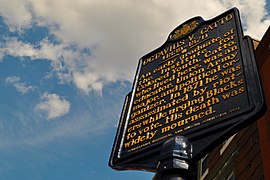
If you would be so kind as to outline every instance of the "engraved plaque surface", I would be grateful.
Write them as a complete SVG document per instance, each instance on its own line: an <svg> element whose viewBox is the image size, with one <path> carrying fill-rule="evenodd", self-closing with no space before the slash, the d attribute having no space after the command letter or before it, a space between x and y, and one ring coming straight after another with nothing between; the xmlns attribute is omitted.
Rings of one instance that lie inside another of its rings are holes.
<svg viewBox="0 0 270 180"><path fill-rule="evenodd" d="M127 97L125 101L113 150L109 165L116 169L145 169L151 171L155 170L160 149L165 140L176 135L186 136L194 147L194 159L198 158L207 151L218 144L218 141L224 139L250 122L262 111L264 102L250 38L243 36L238 10L234 8L206 22L200 17L192 18L179 26L171 32L166 42L159 48L142 57L139 62L132 90Z"/></svg>

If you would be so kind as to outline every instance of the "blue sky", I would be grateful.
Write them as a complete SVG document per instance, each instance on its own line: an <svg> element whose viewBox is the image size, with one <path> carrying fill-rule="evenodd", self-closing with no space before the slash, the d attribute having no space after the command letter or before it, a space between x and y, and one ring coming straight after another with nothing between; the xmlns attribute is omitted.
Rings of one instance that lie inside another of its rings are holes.
<svg viewBox="0 0 270 180"><path fill-rule="evenodd" d="M261 0L234 0L229 2L214 0L205 1L189 0L179 1L175 0L161 1L157 0L145 1L134 1L118 0L114 1L84 0L73 1L69 0L12 0L6 1L0 0L0 127L0 179L7 180L25 179L30 180L81 180L98 179L103 180L118 179L151 179L154 174L140 171L116 171L109 168L108 162L121 110L125 96L130 91L138 59L145 54L158 47L164 42L171 31L182 22L192 17L200 15L207 20L234 6L239 7L245 33L260 40L270 23L269 2Z"/></svg>

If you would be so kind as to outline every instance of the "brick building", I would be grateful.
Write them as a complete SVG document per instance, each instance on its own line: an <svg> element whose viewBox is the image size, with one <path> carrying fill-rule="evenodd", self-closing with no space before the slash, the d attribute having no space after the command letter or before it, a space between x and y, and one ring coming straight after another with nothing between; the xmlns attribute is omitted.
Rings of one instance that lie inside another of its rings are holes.
<svg viewBox="0 0 270 180"><path fill-rule="evenodd" d="M266 104L268 108L263 117L256 122L237 133L224 142L199 161L198 166L198 180L235 180L233 179L241 180L262 180L260 179L270 180L270 109L269 111L270 103L270 26L260 42L256 41L254 43L257 65L261 76L261 80L264 91Z"/></svg>

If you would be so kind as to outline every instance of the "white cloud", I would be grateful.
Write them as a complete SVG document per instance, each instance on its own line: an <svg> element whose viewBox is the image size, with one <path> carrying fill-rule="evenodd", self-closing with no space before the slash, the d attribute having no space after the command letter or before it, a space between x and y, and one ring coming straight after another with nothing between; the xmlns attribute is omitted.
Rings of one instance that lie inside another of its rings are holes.
<svg viewBox="0 0 270 180"><path fill-rule="evenodd" d="M253 37L257 38L261 38L270 24L270 20L269 11L267 14L266 7L266 1L262 0L256 1L258 0L244 0L246 1L238 0L233 0L231 1L223 1L222 3L225 7L229 7L236 6L240 11L242 19L242 24L244 24L246 31L245 33Z"/></svg>
<svg viewBox="0 0 270 180"><path fill-rule="evenodd" d="M0 15L6 18L4 19L6 23L9 27L11 31L17 31L27 27L30 25L33 19L32 18L31 10L29 6L30 4L26 1L19 3L19 1L10 1L7 3L6 1L2 0L0 2Z"/></svg>
<svg viewBox="0 0 270 180"><path fill-rule="evenodd" d="M69 112L70 108L70 102L68 101L56 94L52 94L44 93L41 98L42 102L38 103L35 109L39 112L45 112L47 116L47 118L51 120L52 119L57 118L63 116Z"/></svg>
<svg viewBox="0 0 270 180"><path fill-rule="evenodd" d="M17 91L23 94L29 93L29 92L34 90L35 88L32 86L25 83L20 82L20 77L14 76L10 76L6 78L6 83L13 85L16 89Z"/></svg>
<svg viewBox="0 0 270 180"><path fill-rule="evenodd" d="M51 33L59 40L60 44L52 44L46 39L40 42L41 49L38 49L29 44L23 43L15 39L9 39L5 47L1 49L1 54L10 54L16 56L28 56L33 59L38 58L44 58L52 61L59 78L62 82L71 81L81 90L86 93L95 90L100 92L104 84L108 82L113 82L117 80L128 80L132 81L138 60L142 56L160 46L166 39L168 34L179 24L192 17L200 15L205 19L209 19L234 6L239 7L246 29L246 33L257 38L261 37L270 23L270 19L265 8L266 0L234 0L229 2L222 0L211 0L207 1L197 0L170 0L166 1L158 0L152 0L146 1L142 0L134 1L123 0L107 1L93 0L89 1L81 0L74 1L70 0L26 0L28 1L14 0L8 1L0 0L0 13L4 18L11 30L20 32L34 23L48 27ZM91 49L89 54L81 54L82 49ZM76 49L68 48L72 45L76 45Z"/></svg>
<svg viewBox="0 0 270 180"><path fill-rule="evenodd" d="M94 90L98 91L98 92L100 95L103 87L102 79L98 79L100 78L95 74L90 72L86 73L76 73L76 71L73 75L74 81L76 83L77 87L84 91L84 92L89 93L89 91Z"/></svg>

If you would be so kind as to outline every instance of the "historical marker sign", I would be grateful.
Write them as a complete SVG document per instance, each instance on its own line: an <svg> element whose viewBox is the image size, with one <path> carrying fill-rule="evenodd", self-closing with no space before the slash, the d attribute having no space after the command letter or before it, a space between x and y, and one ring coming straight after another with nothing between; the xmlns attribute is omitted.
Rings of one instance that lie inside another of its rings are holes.
<svg viewBox="0 0 270 180"><path fill-rule="evenodd" d="M204 21L200 16L190 19L172 31L167 40L161 47L146 55L140 59L132 91L127 97L123 110L110 162L111 167L118 169L128 169L132 168L139 169L154 170L161 145L169 138L176 135L186 136L194 145L195 158L209 147L215 145L219 139L237 131L241 126L261 112L263 105L263 97L260 85L250 39L243 36L239 15L237 9L232 9L209 21Z"/></svg>

